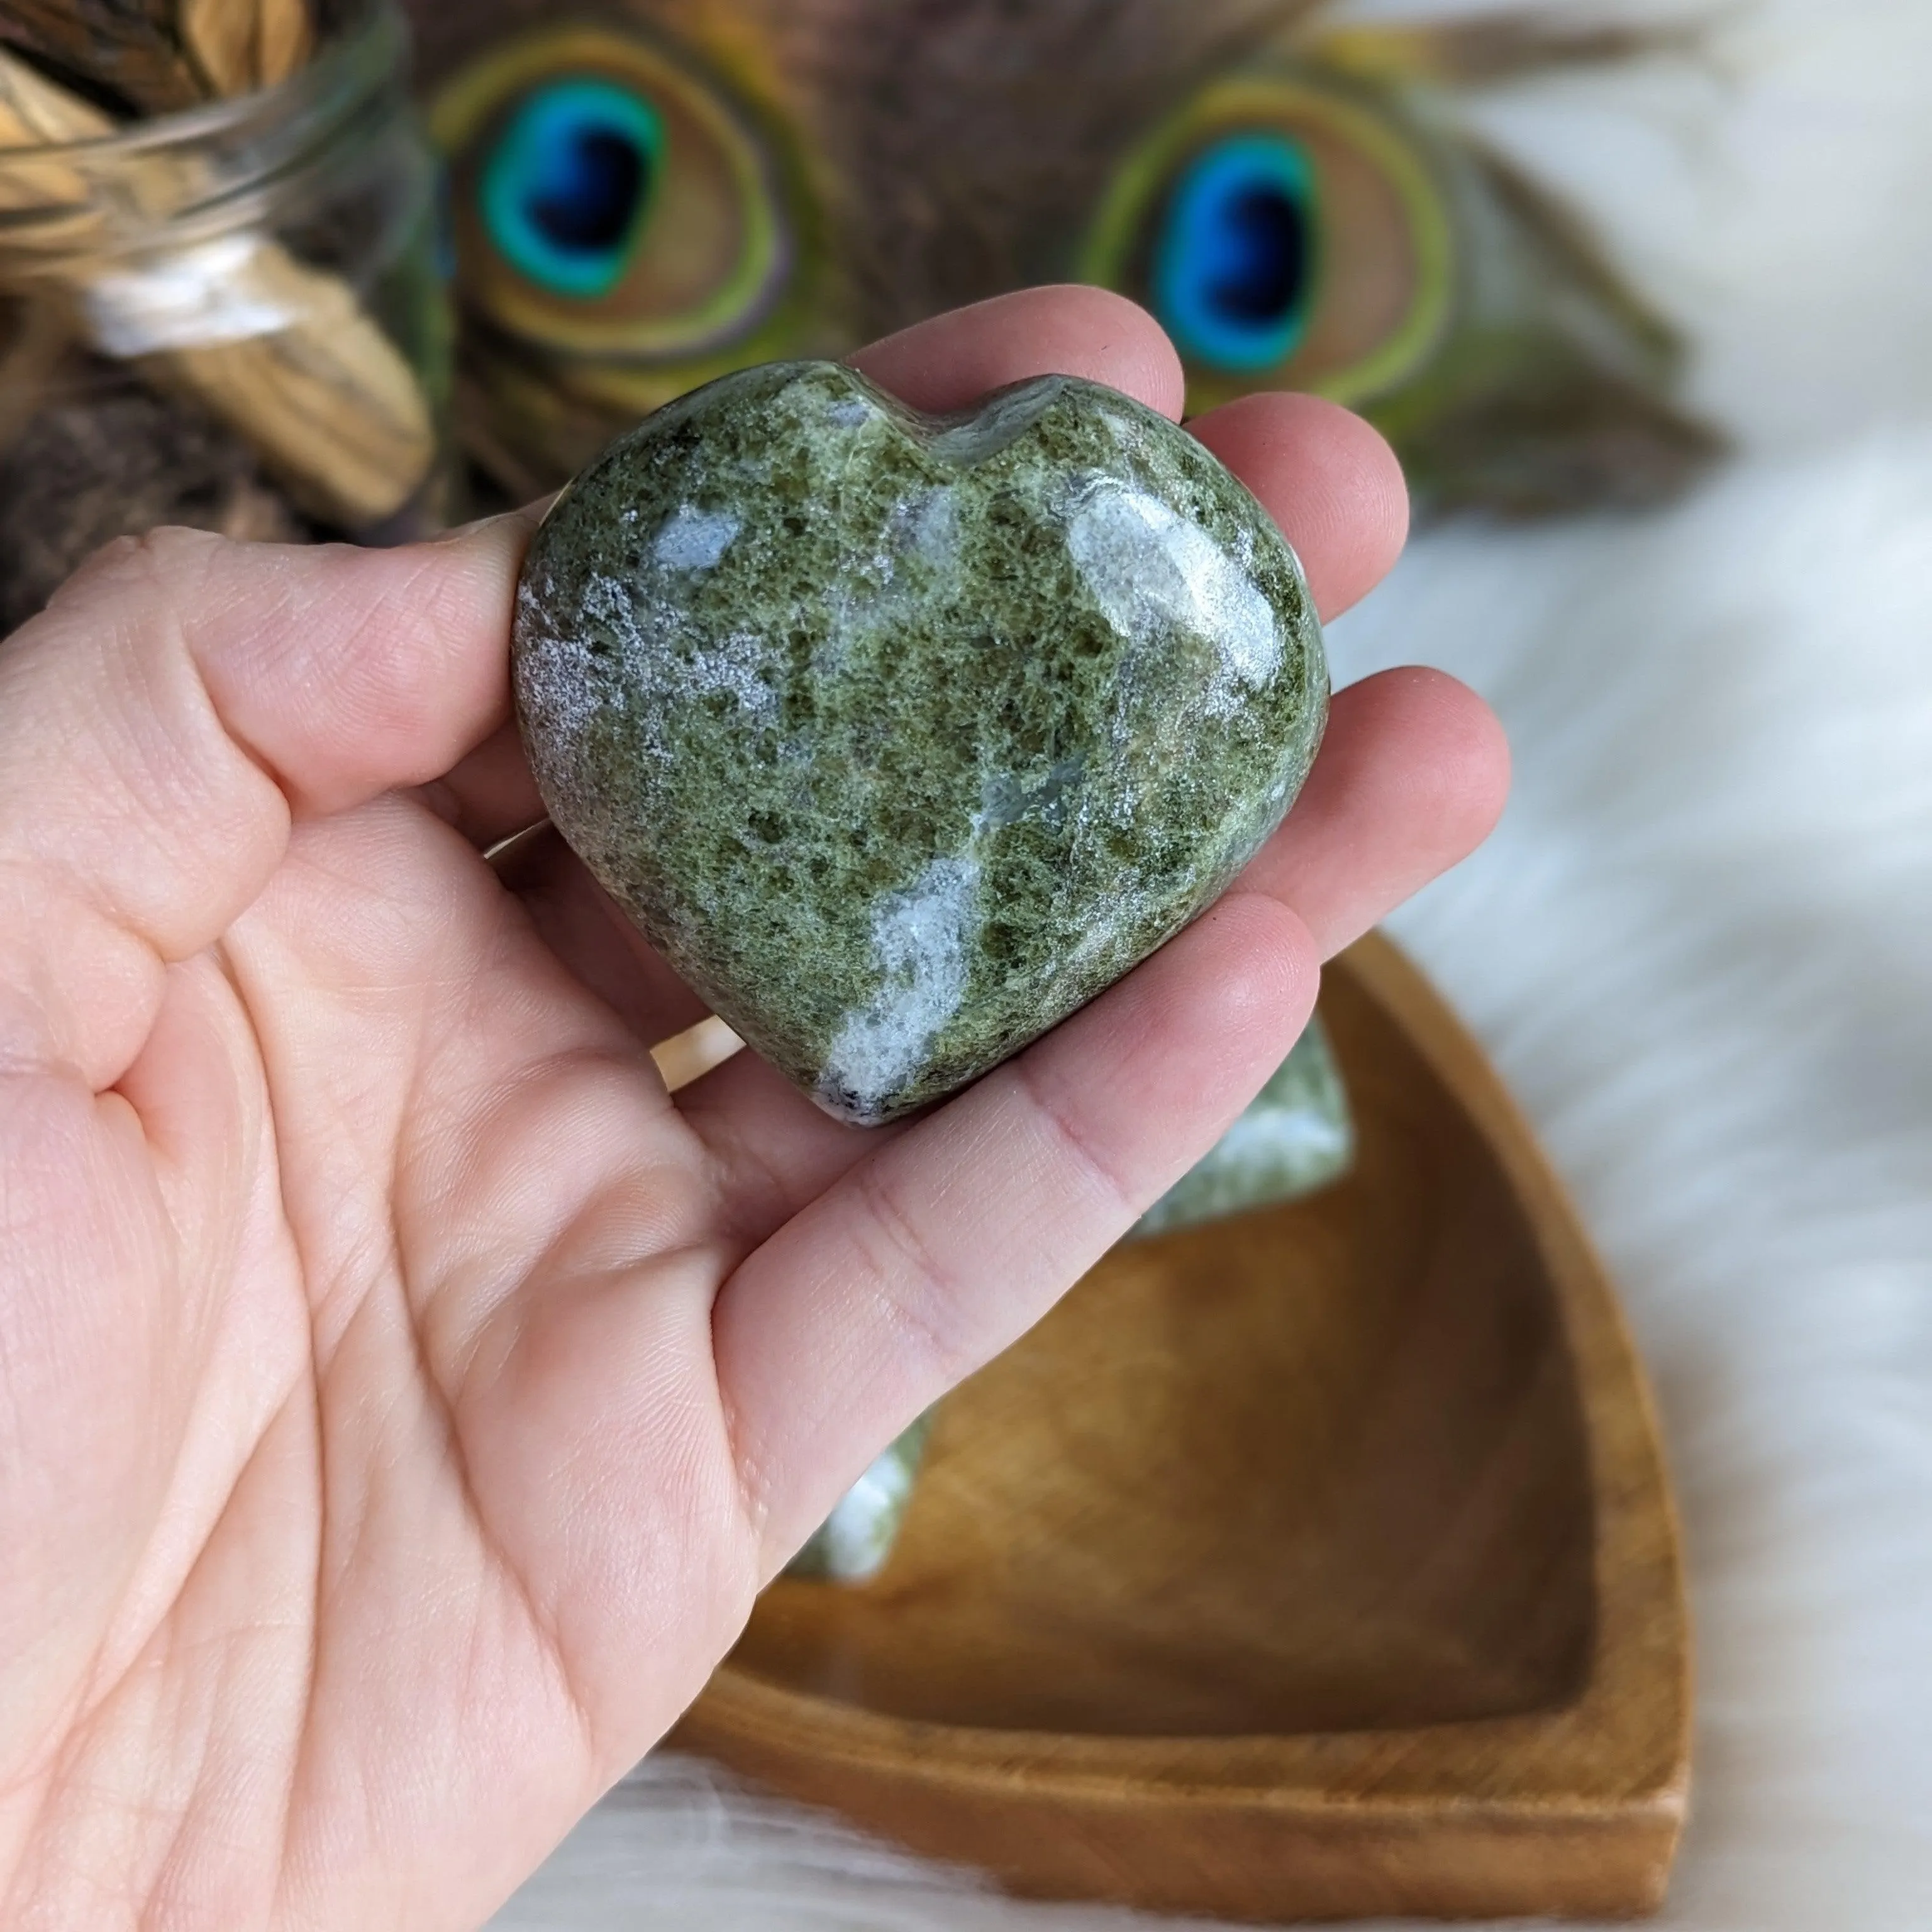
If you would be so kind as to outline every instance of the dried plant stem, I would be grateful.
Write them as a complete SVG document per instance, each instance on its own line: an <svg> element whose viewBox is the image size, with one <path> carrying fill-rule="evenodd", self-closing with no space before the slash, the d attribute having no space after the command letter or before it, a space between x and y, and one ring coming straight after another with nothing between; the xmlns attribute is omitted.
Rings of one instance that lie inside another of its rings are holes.
<svg viewBox="0 0 1932 1932"><path fill-rule="evenodd" d="M314 25L305 0L256 0L256 84L263 86L272 86L288 77L306 62L314 47Z"/></svg>
<svg viewBox="0 0 1932 1932"><path fill-rule="evenodd" d="M114 132L114 122L103 111L50 80L26 61L0 48L0 149L14 150L100 138ZM33 158L8 152L4 157L10 173ZM81 177L70 167L62 177L79 188ZM2 206L32 206L31 200L0 202Z"/></svg>
<svg viewBox="0 0 1932 1932"><path fill-rule="evenodd" d="M188 391L220 414L260 451L301 502L326 519L354 529L377 522L403 507L427 476L436 452L436 430L427 402L406 361L339 277L299 261L266 236L245 238L223 260L218 317L206 343L190 340L195 316L174 312L152 353L114 343L161 383ZM0 51L0 210L70 207L73 214L35 232L49 246L34 280L58 292L98 338L104 316L124 317L131 298L136 314L151 287L166 296L196 281L190 252L127 258L107 254L104 220L94 212L85 172L73 158L33 149L97 139L115 131L101 111ZM235 316L261 317L259 332L238 333ZM99 260L85 260L86 244L98 236L104 251Z"/></svg>
<svg viewBox="0 0 1932 1932"><path fill-rule="evenodd" d="M256 83L256 25L254 5L246 0L181 0L178 18L183 44L213 93L225 97L245 92Z"/></svg>
<svg viewBox="0 0 1932 1932"><path fill-rule="evenodd" d="M193 105L206 94L176 36L170 0L0 0L0 32L74 74L99 81L140 110L164 113Z"/></svg>
<svg viewBox="0 0 1932 1932"><path fill-rule="evenodd" d="M313 26L305 0L180 0L178 23L182 41L214 94L226 97L277 84L302 67L313 49Z"/></svg>
<svg viewBox="0 0 1932 1932"><path fill-rule="evenodd" d="M299 318L282 330L233 341L173 348L146 359L159 380L189 389L247 436L296 495L328 520L354 529L376 522L403 507L424 479L436 454L436 430L422 392L405 358L364 312L346 284L264 242L238 275L235 295Z"/></svg>
<svg viewBox="0 0 1932 1932"><path fill-rule="evenodd" d="M71 332L62 316L45 304L22 304L10 319L0 317L0 454L4 454L38 408L49 381L72 346Z"/></svg>

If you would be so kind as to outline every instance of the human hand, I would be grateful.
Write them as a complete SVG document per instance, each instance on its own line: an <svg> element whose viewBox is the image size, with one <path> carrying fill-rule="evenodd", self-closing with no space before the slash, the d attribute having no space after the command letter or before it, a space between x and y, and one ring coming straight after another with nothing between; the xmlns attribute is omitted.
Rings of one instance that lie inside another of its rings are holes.
<svg viewBox="0 0 1932 1932"><path fill-rule="evenodd" d="M478 851L541 812L507 717L507 629L526 519L503 519L407 550L248 548L176 531L110 549L0 652L0 1922L12 1928L462 1928L477 1924L696 1694L769 1579L878 1450L936 1396L1020 1334L1220 1133L1288 1050L1313 1001L1319 962L1475 844L1499 808L1505 761L1492 721L1460 686L1429 672L1390 673L1339 694L1316 770L1286 825L1220 904L1099 1000L925 1118L868 1132L836 1124L748 1053L668 1098L647 1051L700 1010L559 847L513 894ZM1260 397L1193 426L1281 520L1328 615L1366 590L1400 548L1405 512L1392 458L1354 418L1307 398ZM1150 320L1111 296L1038 291L931 322L859 358L884 385L929 408L1048 369L1088 375L1178 412L1178 365Z"/></svg>

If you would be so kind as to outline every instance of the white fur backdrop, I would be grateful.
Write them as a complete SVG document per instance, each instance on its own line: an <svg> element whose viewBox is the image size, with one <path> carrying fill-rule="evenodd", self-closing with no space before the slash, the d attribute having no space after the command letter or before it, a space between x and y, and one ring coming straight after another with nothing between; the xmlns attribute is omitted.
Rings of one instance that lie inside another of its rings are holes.
<svg viewBox="0 0 1932 1932"><path fill-rule="evenodd" d="M1538 1125L1612 1268L1658 1390L1686 1528L1700 1658L1694 1816L1662 1924L1685 1932L1928 1932L1932 1927L1932 0L1732 0L1702 59L1543 80L1496 93L1480 110L1492 135L1585 202L1699 345L1694 394L1739 437L1740 458L1692 500L1666 513L1512 530L1455 526L1420 536L1391 583L1331 633L1337 681L1405 659L1442 664L1476 686L1502 713L1517 757L1514 801L1490 846L1393 923L1486 1042ZM662 1756L620 1786L500 1916L496 1932L1120 1932L1157 1922L1111 1910L1022 1904L737 1785L694 1760Z"/></svg>

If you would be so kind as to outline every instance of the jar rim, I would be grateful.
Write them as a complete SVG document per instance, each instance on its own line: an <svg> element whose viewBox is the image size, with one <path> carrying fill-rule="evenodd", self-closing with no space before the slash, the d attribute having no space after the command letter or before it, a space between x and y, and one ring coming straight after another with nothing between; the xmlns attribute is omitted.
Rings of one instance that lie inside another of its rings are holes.
<svg viewBox="0 0 1932 1932"><path fill-rule="evenodd" d="M36 164L67 160L92 167L198 145L213 137L245 132L258 123L265 134L274 128L312 128L318 115L350 110L378 83L405 74L410 39L399 0L350 0L310 59L286 78L274 85L137 119L110 133L70 142L0 144L0 165L31 157Z"/></svg>

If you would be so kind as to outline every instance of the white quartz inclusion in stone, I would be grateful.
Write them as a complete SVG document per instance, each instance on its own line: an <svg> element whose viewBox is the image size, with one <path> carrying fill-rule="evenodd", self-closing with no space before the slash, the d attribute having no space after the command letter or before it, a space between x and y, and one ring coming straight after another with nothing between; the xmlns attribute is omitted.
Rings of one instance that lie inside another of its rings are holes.
<svg viewBox="0 0 1932 1932"><path fill-rule="evenodd" d="M678 572L715 568L742 526L740 518L729 512L704 512L688 504L680 506L660 527L652 544L652 558L662 567Z"/></svg>
<svg viewBox="0 0 1932 1932"><path fill-rule="evenodd" d="M968 942L978 924L979 865L970 857L933 860L910 890L884 895L873 911L872 946L884 980L865 1007L847 1013L818 1084L820 1098L834 1111L856 1119L869 1119L922 1063L929 1045L959 1009L969 979Z"/></svg>
<svg viewBox="0 0 1932 1932"><path fill-rule="evenodd" d="M1087 484L1067 528L1070 553L1091 593L1116 631L1137 644L1154 642L1176 628L1204 637L1217 646L1229 678L1216 686L1210 708L1225 712L1240 701L1235 684L1256 689L1275 674L1282 661L1282 641L1274 610L1264 592L1206 532L1151 495L1096 478Z"/></svg>

